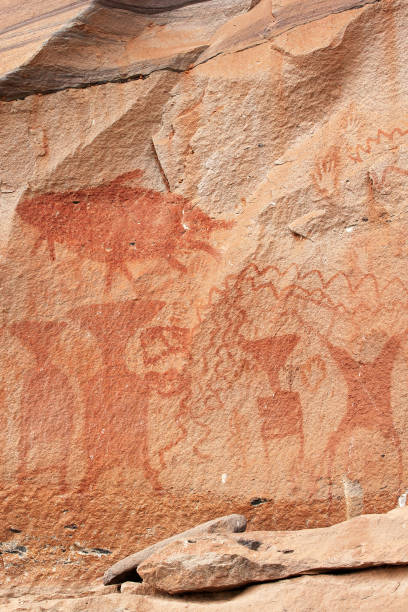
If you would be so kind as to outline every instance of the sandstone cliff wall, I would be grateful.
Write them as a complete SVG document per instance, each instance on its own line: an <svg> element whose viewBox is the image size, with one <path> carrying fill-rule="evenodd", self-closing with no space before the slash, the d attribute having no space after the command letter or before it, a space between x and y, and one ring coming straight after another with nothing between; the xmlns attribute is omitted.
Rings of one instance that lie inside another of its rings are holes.
<svg viewBox="0 0 408 612"><path fill-rule="evenodd" d="M407 4L402 0L260 0L38 3L32 10L13 0L3 0L0 10L5 24L0 33L0 252L1 256L0 389L0 472L4 558L10 579L24 570L82 577L99 571L107 562L202 520L230 512L244 512L254 529L291 528L329 524L355 514L390 509L407 485L408 454L407 401L408 357L408 227Z"/></svg>

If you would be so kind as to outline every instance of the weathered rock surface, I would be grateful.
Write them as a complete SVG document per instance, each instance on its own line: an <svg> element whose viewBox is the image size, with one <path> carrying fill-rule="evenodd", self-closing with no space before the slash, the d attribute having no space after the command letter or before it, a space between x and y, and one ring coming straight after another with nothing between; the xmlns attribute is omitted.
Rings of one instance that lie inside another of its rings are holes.
<svg viewBox="0 0 408 612"><path fill-rule="evenodd" d="M19 0L2 0L0 7L1 28L0 33L0 74L8 73L19 68L36 56L43 45L51 38L82 12L91 4L91 0L79 0L72 2L65 0L50 0L46 2L23 2Z"/></svg>
<svg viewBox="0 0 408 612"><path fill-rule="evenodd" d="M408 214L408 91L408 6L406 0L287 0L182 2L10 2L2 6L0 136L0 498L5 586L21 581L92 579L128 553L211 518L235 512L247 515L251 530L290 529L327 525L357 514L389 510L408 485L408 422L406 385L408 378Z"/></svg>
<svg viewBox="0 0 408 612"><path fill-rule="evenodd" d="M186 531L156 543L149 547L130 555L116 563L105 572L103 580L105 585L118 584L130 580L140 579L137 572L138 566L150 556L164 548L169 544L182 538L196 537L205 534L228 532L245 532L247 522L245 517L241 515L230 515L225 517L221 517L197 526Z"/></svg>
<svg viewBox="0 0 408 612"><path fill-rule="evenodd" d="M197 538L183 538L151 556L139 566L138 572L147 585L173 594L194 591L205 591L226 590L244 586L251 583L275 580L305 574L357 569L383 565L408 565L407 531L408 527L408 508L399 508L384 515L363 515L327 528L281 532L247 532L241 535L230 534L208 535Z"/></svg>
<svg viewBox="0 0 408 612"><path fill-rule="evenodd" d="M111 612L115 610L128 610L134 612L177 612L181 610L196 612L285 612L289 609L299 612L309 612L313 610L324 612L348 612L352 609L367 612L386 610L390 612L405 612L408 595L408 568L382 568L354 572L350 574L306 576L248 587L244 590L232 591L225 593L208 593L180 596L170 596L149 590L143 584L129 583L122 584L122 593L108 591L104 594L97 588L80 589L39 593L30 592L0 596L0 604L8 611L20 611L40 612L46 610L58 612Z"/></svg>
<svg viewBox="0 0 408 612"><path fill-rule="evenodd" d="M70 3L54 0L55 7L48 9L43 2L44 12L28 19L26 14L33 11L21 6L21 2L7 0L5 10L11 24L0 33L0 42L4 45L0 52L5 58L2 72L7 72L0 81L0 99L12 99L24 97L36 93L45 93L73 87L82 87L115 81L121 82L137 78L144 78L157 71L168 70L181 73L191 67L208 47L213 35L224 22L250 9L253 0L168 0L161 2L151 0L120 2L107 0L81 1ZM39 22L38 30L45 30L45 34L34 36L31 28L27 31L27 25L32 26ZM26 61L14 67L17 48L20 61L24 57ZM59 17L58 22L50 27L47 23L50 17ZM61 17L70 18L61 29ZM5 43L11 35L12 43Z"/></svg>

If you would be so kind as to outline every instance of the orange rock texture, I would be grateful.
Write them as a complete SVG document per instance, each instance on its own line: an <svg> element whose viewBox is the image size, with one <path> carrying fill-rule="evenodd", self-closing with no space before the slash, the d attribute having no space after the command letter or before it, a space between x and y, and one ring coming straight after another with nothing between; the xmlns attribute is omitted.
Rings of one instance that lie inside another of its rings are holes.
<svg viewBox="0 0 408 612"><path fill-rule="evenodd" d="M120 558L203 521L234 512L248 516L250 530L291 529L328 525L362 513L388 511L408 485L408 208L408 7L405 0L110 0L81 2L0 0L0 275L0 490L2 558L8 585L42 579L92 580Z"/></svg>

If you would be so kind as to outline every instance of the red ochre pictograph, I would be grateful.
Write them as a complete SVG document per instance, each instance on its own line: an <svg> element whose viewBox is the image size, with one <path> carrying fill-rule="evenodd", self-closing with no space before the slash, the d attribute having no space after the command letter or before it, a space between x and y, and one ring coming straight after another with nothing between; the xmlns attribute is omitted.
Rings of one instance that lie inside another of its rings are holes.
<svg viewBox="0 0 408 612"><path fill-rule="evenodd" d="M70 311L68 317L94 336L100 349L102 364L96 374L81 385L84 408L82 439L86 456L86 469L81 485L82 490L99 481L110 468L124 463L156 489L161 489L159 468L165 469L168 453L176 446L190 443L194 453L201 458L208 458L206 442L211 433L212 423L223 417L232 447L239 448L242 420L236 389L248 384L248 400L253 406L253 416L266 463L271 459L274 442L293 436L298 444L298 461L304 457L304 418L299 386L306 381L309 393L317 392L330 360L347 387L347 402L340 422L321 444L332 475L335 460L347 461L347 457L339 454L339 444L357 430L379 432L394 449L398 458L399 485L403 479L400 435L393 421L391 398L392 371L401 347L404 330L408 328L408 292L403 282L397 277L382 283L371 273L355 278L340 271L326 280L318 269L303 273L294 264L282 271L272 265L262 269L251 263L238 274L227 277L223 285L213 290L206 305L200 312L200 322L194 330L160 323L160 313L166 303L152 299L138 299L112 303L86 305ZM22 382L19 430L20 434L19 479L44 475L64 483L77 402L67 377L52 359L67 323L58 321L20 321L8 327L36 361ZM172 439L163 437L163 443L152 447L151 416L152 398L177 396ZM378 328L378 338L384 338L375 359L355 359L356 343L362 339L362 323L366 334ZM135 372L128 369L126 354L131 337L140 354L142 370ZM299 363L297 352L304 332L313 343L313 356ZM347 342L341 347L332 328L339 320L348 325ZM265 382L258 374L253 397L251 387L255 372L265 373ZM323 353L315 353L319 343Z"/></svg>
<svg viewBox="0 0 408 612"><path fill-rule="evenodd" d="M385 162L380 171L374 167L369 170L369 174L375 188L379 189L383 188L389 175L393 173L408 177L408 169L399 165L399 150L402 143L408 144L408 130L397 127L388 132L379 128L375 137L368 137L364 143L358 143L354 148L350 148L348 157L355 163L374 163L374 166L384 158Z"/></svg>
<svg viewBox="0 0 408 612"><path fill-rule="evenodd" d="M349 156L352 161L358 162L362 162L366 155L370 154L380 145L385 142L392 143L399 137L402 138L408 135L408 130L404 130L398 127L397 127L388 132L387 132L379 128L375 137L368 137L364 143L358 143L355 148L356 149L350 151Z"/></svg>
<svg viewBox="0 0 408 612"><path fill-rule="evenodd" d="M270 396L257 398L258 410L261 423L261 433L264 444L265 455L268 456L268 446L266 442L284 438L293 435L298 435L300 442L299 458L303 458L304 448L303 421L302 408L298 393L284 390L280 387L279 374L299 340L298 336L291 334L282 336L269 337L251 341L242 338L240 342L245 351L251 354L257 365L267 374L272 392Z"/></svg>
<svg viewBox="0 0 408 612"><path fill-rule="evenodd" d="M341 273L341 277L335 275L318 289L297 291L293 307L303 329L319 338L322 346L327 348L329 354L346 384L347 400L345 413L336 429L330 435L325 448L329 477L331 482L335 461L341 444L346 440L350 442L358 431L378 432L394 449L398 466L396 476L396 487L402 488L403 480L403 460L400 436L394 423L391 396L392 373L400 350L405 331L408 325L408 312L407 289L399 278L389 279L382 288L374 275L366 275L353 283ZM351 356L358 346L366 343L365 333L384 338L375 360L356 359ZM338 323L345 325L350 335L347 346L337 346L331 338L336 336L334 329ZM343 288L343 295L336 296L336 285ZM305 278L299 277L297 282L301 285ZM348 461L343 455L341 462ZM321 331L323 324L326 331Z"/></svg>
<svg viewBox="0 0 408 612"><path fill-rule="evenodd" d="M16 209L20 218L37 230L38 235L33 246L34 251L46 242L50 258L56 260L55 245L60 244L74 251L78 257L97 261L106 264L106 290L110 289L116 274L122 273L132 285L133 278L127 264L133 261L163 260L167 262L170 267L182 273L187 272L187 266L179 257L188 252L203 252L218 260L219 254L210 243L211 232L231 228L232 222L213 219L185 198L174 193L160 192L134 184L142 175L140 169L121 175L109 182L80 190L41 194L23 200Z"/></svg>
<svg viewBox="0 0 408 612"><path fill-rule="evenodd" d="M288 389L289 380L297 379L297 385L306 383L309 394L317 392L327 374L329 360L348 390L344 415L335 430L329 434L322 447L331 475L341 442L352 437L357 430L378 432L394 448L398 465L397 486L403 485L401 437L393 421L391 398L392 373L408 323L408 293L405 284L397 277L380 282L373 273L355 277L340 271L326 279L318 269L303 273L295 264L282 271L272 265L262 269L252 263L236 275L229 276L222 287L212 289L209 303L200 310L201 325L209 329L207 344L201 346L201 376L208 388L205 409L189 399L185 418L193 419L203 432L198 447L203 446L211 430L202 414L214 410L230 414L231 439L238 446L240 418L239 407L225 404L225 400L234 402L234 389L244 374L251 385L251 372L262 370L268 375L271 393L254 396L264 453L267 460L275 440L295 435L299 442L298 458L302 458L304 441L303 426L304 417L299 392ZM288 364L289 357L304 335L314 344L313 355L302 364ZM367 342L364 333L381 345L375 360L354 359L351 355ZM337 347L336 324L347 330L346 345ZM348 458L339 454L337 459L344 463ZM315 354L319 344L323 352Z"/></svg>
<svg viewBox="0 0 408 612"><path fill-rule="evenodd" d="M78 488L83 491L101 483L101 478L116 466L125 464L137 478L141 476L156 490L160 489L159 471L152 466L149 427L150 401L153 395L165 398L179 395L182 400L188 380L181 366L175 368L172 357L188 355L191 335L191 329L151 324L166 303L156 300L134 300L122 302L85 305L68 313L69 319L94 336L100 349L101 365L94 375L81 383L81 397L76 397L68 378L55 363L61 334L70 323L60 321L23 321L11 324L8 328L35 360L35 364L27 370L22 381L19 411L16 424L19 434L19 456L17 477L19 482L50 482L63 489L67 482L67 472L73 441L74 422L84 410L81 428L81 441L87 462ZM142 371L137 373L129 370L126 364L126 353L129 341L136 334L139 339L138 345L143 365ZM157 464L163 466L161 446L157 450Z"/></svg>
<svg viewBox="0 0 408 612"><path fill-rule="evenodd" d="M253 405L252 421L258 425L259 436L264 449L264 457L267 461L275 441L293 436L297 439L299 460L303 455L304 443L302 408L298 392L290 390L290 382L282 383L279 376L285 371L285 379L291 380L294 367L288 360L300 337L293 333L273 333L274 329L265 319L265 310L273 317L282 315L278 287L269 279L263 280L256 266L250 265L239 274L227 277L222 288L213 288L208 304L199 309L198 316L200 323L194 333L190 360L185 370L191 373L191 382L185 387L190 390L180 405L179 422L185 426L176 440L177 444L187 437L187 428L194 429L192 450L200 459L208 459L207 443L217 419L224 418L232 451L235 455L241 447L241 441L247 438L244 428L240 402L236 391L239 385L244 385ZM253 373L257 370L265 374L271 392L254 394L251 388ZM245 327L256 326L255 340L248 336ZM258 300L257 293L259 289L267 292ZM194 337L198 337L199 351L195 350ZM260 332L264 334L270 330L271 335L259 338ZM245 450L240 460L245 464Z"/></svg>
<svg viewBox="0 0 408 612"><path fill-rule="evenodd" d="M20 321L9 326L9 330L35 358L36 364L26 371L22 384L20 400L19 433L20 433L18 479L21 482L49 481L64 486L66 479L68 460L72 441L73 421L77 404L74 394L67 377L50 359L50 347L59 341L60 335L66 327L66 323L53 321L40 322L34 321Z"/></svg>
<svg viewBox="0 0 408 612"><path fill-rule="evenodd" d="M187 328L183 328L175 326L155 326L142 331L141 336L140 335L144 364L148 367L154 366L159 363L165 358L178 352L183 353L188 352L191 336L191 331Z"/></svg>
<svg viewBox="0 0 408 612"><path fill-rule="evenodd" d="M339 175L339 161L340 159L338 147L332 146L325 155L316 161L314 169L311 174L312 181L316 189L320 192L323 197L328 199L336 193L338 189Z"/></svg>
<svg viewBox="0 0 408 612"><path fill-rule="evenodd" d="M399 485L402 485L403 468L401 444L400 439L393 422L391 399L391 378L395 360L401 345L401 337L394 336L386 341L382 349L374 361L366 363L354 360L346 351L327 342L330 353L343 375L347 385L348 395L346 412L336 430L330 437L326 447L326 451L330 459L330 466L333 462L337 448L342 440L352 435L355 430L359 429L381 432L382 436L392 442L398 454L399 472Z"/></svg>
<svg viewBox="0 0 408 612"><path fill-rule="evenodd" d="M128 470L132 469L141 472L153 488L160 489L159 476L157 470L152 467L149 456L149 396L151 392L151 383L163 384L164 392L172 393L165 386L172 383L171 376L165 376L163 381L148 373L142 375L129 371L126 365L125 352L130 338L149 324L165 304L159 301L130 300L130 301L106 304L93 304L73 310L70 314L73 320L78 320L83 328L91 332L96 339L101 351L103 366L97 373L84 384L83 393L86 402L84 439L87 459L86 474L81 486L85 488L95 483L106 472L117 464L126 464Z"/></svg>

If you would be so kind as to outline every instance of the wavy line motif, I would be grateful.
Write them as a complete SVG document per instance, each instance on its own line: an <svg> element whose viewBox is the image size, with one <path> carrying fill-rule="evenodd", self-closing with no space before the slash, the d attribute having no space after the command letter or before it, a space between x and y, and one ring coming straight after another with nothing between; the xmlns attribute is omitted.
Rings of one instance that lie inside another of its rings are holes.
<svg viewBox="0 0 408 612"><path fill-rule="evenodd" d="M349 303L341 301L335 302L328 292L333 285L339 280L343 282L352 297L357 296L362 293L367 283L372 283L375 295L378 301L377 309L381 304L389 301L389 289L393 288L393 292L401 298L401 292L408 303L408 288L399 277L395 277L385 282L381 289L376 275L369 273L365 274L354 282L345 272L341 271L335 273L326 280L320 270L314 269L302 274L298 265L292 264L281 272L276 266L268 266L262 269L252 262L237 274L228 275L224 280L222 287L211 287L207 303L196 307L199 324L205 319L204 314L215 305L218 299L234 287L236 289L244 279L248 281L251 290L256 292L268 287L274 298L284 300L293 297L309 300L318 305L324 304L333 310L351 315L358 313L367 305L361 300L351 308ZM271 272L275 273L278 281L289 275L293 270L297 278L292 283L279 287L271 281L263 282L256 282L255 278L259 279ZM320 284L320 288L308 289L304 285L308 279L316 279ZM251 270L255 276L250 275Z"/></svg>
<svg viewBox="0 0 408 612"><path fill-rule="evenodd" d="M397 134L402 137L408 135L408 130L403 130L398 127L388 132L384 131L386 130L379 129L376 136L367 138L364 144L357 144L355 150L354 154L349 153L349 158L356 163L363 162L363 158L361 157L361 153L370 154L373 149L373 145L377 145L381 144L382 137L389 141L389 142L393 142L395 135Z"/></svg>

